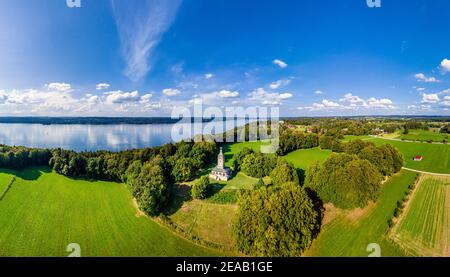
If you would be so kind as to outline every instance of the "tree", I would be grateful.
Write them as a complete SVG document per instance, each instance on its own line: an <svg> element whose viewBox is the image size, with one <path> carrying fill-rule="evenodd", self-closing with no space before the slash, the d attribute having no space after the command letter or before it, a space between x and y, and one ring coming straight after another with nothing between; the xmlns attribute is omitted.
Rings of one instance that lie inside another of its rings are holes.
<svg viewBox="0 0 450 277"><path fill-rule="evenodd" d="M254 188L255 190L265 187L265 183L263 179L264 178L259 178L257 183L256 183Z"/></svg>
<svg viewBox="0 0 450 277"><path fill-rule="evenodd" d="M195 169L192 161L190 158L182 157L178 159L177 159L173 168L172 173L173 177L174 177L176 182L182 182L191 180L194 177L195 173Z"/></svg>
<svg viewBox="0 0 450 277"><path fill-rule="evenodd" d="M234 161L233 162L233 167L235 171L237 171L241 170L241 166L243 162L243 160L246 156L254 153L255 152L251 149L247 147L245 147L235 155L233 157Z"/></svg>
<svg viewBox="0 0 450 277"><path fill-rule="evenodd" d="M253 153L244 157L241 167L242 171L249 176L256 178L261 178L269 175L276 165L277 161L276 155L272 154Z"/></svg>
<svg viewBox="0 0 450 277"><path fill-rule="evenodd" d="M191 192L192 197L195 199L205 199L208 195L210 182L208 176L202 176L199 181L195 183L192 187Z"/></svg>
<svg viewBox="0 0 450 277"><path fill-rule="evenodd" d="M355 155L343 154L334 154L324 162L323 166L316 164L312 165L308 171L305 180L305 186L310 188L315 191L323 202L327 203L331 203L335 206L343 209L362 208L366 206L369 201L375 201L378 197L381 184L382 176L379 172L376 166L367 160L361 159Z"/></svg>
<svg viewBox="0 0 450 277"><path fill-rule="evenodd" d="M276 166L272 171L270 175L273 184L275 185L279 185L290 182L295 182L293 183L299 184L299 179L296 170L293 165L288 163L287 161L282 158L278 158L278 161Z"/></svg>
<svg viewBox="0 0 450 277"><path fill-rule="evenodd" d="M141 210L147 214L147 215L154 216L158 215L166 205L168 198L168 193L169 193L167 180L164 174L163 168L156 162L151 161L144 164L140 170L139 174L135 179L131 173L128 180L133 189L133 195L136 199ZM138 167L138 164L134 165Z"/></svg>
<svg viewBox="0 0 450 277"><path fill-rule="evenodd" d="M242 192L238 202L239 206L239 210L233 225L233 235L236 241L235 245L237 250L247 255L254 256L269 257L287 257L300 256L303 251L308 248L312 241L318 233L320 228L320 221L319 214L315 209L313 202L306 192L298 184L292 183L288 183L280 186L273 190L267 190L265 189L246 192Z"/></svg>

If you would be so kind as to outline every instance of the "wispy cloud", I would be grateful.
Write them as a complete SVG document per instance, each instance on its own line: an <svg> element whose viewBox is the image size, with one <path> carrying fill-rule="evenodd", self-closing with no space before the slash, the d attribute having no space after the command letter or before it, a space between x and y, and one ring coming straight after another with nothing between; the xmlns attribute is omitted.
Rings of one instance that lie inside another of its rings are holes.
<svg viewBox="0 0 450 277"><path fill-rule="evenodd" d="M120 38L122 50L126 65L124 73L131 81L138 81L145 77L152 67L153 61L153 55L155 48L159 43L163 35L168 29L174 21L177 11L183 0L169 0L165 1L153 0L129 0L125 1L119 0L110 0L113 10L113 12Z"/></svg>

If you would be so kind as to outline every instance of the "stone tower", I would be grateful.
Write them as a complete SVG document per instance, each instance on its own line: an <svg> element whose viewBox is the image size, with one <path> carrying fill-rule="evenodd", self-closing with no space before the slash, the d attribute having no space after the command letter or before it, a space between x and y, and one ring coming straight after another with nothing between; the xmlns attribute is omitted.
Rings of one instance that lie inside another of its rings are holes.
<svg viewBox="0 0 450 277"><path fill-rule="evenodd" d="M222 149L222 146L220 149L220 152L218 156L217 168L222 169L224 169L224 157Z"/></svg>

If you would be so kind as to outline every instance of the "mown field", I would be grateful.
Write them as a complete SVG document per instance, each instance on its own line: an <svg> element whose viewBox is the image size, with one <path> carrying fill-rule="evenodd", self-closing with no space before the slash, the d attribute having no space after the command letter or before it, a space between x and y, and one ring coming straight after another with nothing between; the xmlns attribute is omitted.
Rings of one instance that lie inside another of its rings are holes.
<svg viewBox="0 0 450 277"><path fill-rule="evenodd" d="M138 216L130 194L125 185L109 182L74 180L50 172L45 168L38 169L34 168L19 172L2 170L0 174L0 183L2 188L14 175L18 176L12 187L0 202L0 256L67 256L66 248L69 243L78 243L81 247L81 256L202 256L221 255L221 253L202 247L176 235L147 217Z"/></svg>
<svg viewBox="0 0 450 277"><path fill-rule="evenodd" d="M420 256L450 256L450 178L426 176L422 178L420 184L415 191L412 199L400 221L397 224L391 237L403 248L413 255Z"/></svg>
<svg viewBox="0 0 450 277"><path fill-rule="evenodd" d="M387 221L391 218L397 201L402 198L407 190L409 185L414 183L416 173L410 172L404 170L394 176L383 185L380 196L377 202L371 204L366 208L362 210L344 211L333 208L329 209L323 226L321 232L310 248L304 255L309 256L331 257L352 256L356 256L367 257L370 253L366 251L368 244L377 243L381 246L381 256L403 256L404 252L396 245L387 238L388 225Z"/></svg>
<svg viewBox="0 0 450 277"><path fill-rule="evenodd" d="M427 130L410 130L409 129L408 134L400 134L395 138L407 140L421 141L425 142L430 141L437 142L441 142L444 140L449 140L449 135L447 134L439 133L438 129L434 131L430 130L426 131Z"/></svg>
<svg viewBox="0 0 450 277"><path fill-rule="evenodd" d="M394 141L378 138L374 138L369 141L371 141L378 145L390 143L401 151L404 156L405 160L405 166L412 169L436 173L445 173L450 174L450 145L413 142ZM413 158L418 155L420 155L424 157L422 161L418 162L414 161Z"/></svg>
<svg viewBox="0 0 450 277"><path fill-rule="evenodd" d="M332 153L330 150L323 150L319 148L315 148L311 149L303 149L292 152L285 156L285 159L293 164L298 169L306 170L315 162L323 163Z"/></svg>

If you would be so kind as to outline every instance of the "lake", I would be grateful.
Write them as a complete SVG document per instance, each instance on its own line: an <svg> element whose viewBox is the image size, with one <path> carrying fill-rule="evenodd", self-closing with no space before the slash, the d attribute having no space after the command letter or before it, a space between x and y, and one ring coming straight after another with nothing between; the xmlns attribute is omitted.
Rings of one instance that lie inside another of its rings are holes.
<svg viewBox="0 0 450 277"><path fill-rule="evenodd" d="M128 124L106 125L98 125L56 124L52 125L32 124L12 124L0 123L0 144L31 147L36 148L61 148L69 150L82 151L90 151L103 150L118 151L130 149L159 146L168 143L190 138L195 135L205 132L202 130L193 130L196 128L191 128L192 132L184 135L173 136L172 131L181 128L187 130L193 125L188 123L170 124L154 124L138 125ZM234 126L241 126L245 124L245 120L237 120ZM220 122L212 122L215 126L219 126ZM213 130L212 132L206 132L214 134L217 133ZM225 123L230 124L230 120Z"/></svg>

